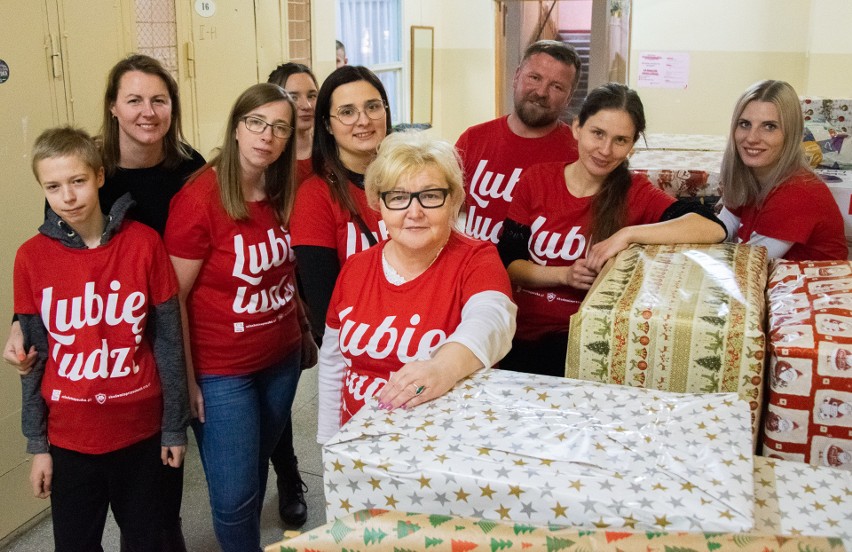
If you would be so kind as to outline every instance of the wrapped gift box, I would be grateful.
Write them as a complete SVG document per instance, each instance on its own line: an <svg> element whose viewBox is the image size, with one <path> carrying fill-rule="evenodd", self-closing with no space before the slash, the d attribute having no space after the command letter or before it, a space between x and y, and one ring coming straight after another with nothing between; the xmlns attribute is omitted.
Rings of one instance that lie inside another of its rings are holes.
<svg viewBox="0 0 852 552"><path fill-rule="evenodd" d="M844 228L849 254L847 258L852 261L852 171L848 170L838 170L818 169L816 173L828 186L833 196L839 207L844 219Z"/></svg>
<svg viewBox="0 0 852 552"><path fill-rule="evenodd" d="M811 466L794 462L754 457L755 508L755 531L785 536L820 536L843 540L846 550L852 551L852 473L832 468Z"/></svg>
<svg viewBox="0 0 852 552"><path fill-rule="evenodd" d="M699 551L775 552L830 551L842 552L843 544L836 540L818 537L778 538L774 535L684 532L630 532L601 529L586 530L557 526L536 526L527 524L501 522L456 516L401 512L377 509L360 511L281 543L275 550L282 552L336 552L359 550L424 550L440 552L519 550L558 552L597 551L601 552L642 551Z"/></svg>
<svg viewBox="0 0 852 552"><path fill-rule="evenodd" d="M732 394L698 395L679 394L494 370L477 373L443 397L413 409L388 412L370 402L323 447L325 494L329 521L362 509L385 508L540 524L567 524L583 527L626 527L642 530L744 531L753 525L753 485L748 406Z"/></svg>
<svg viewBox="0 0 852 552"><path fill-rule="evenodd" d="M806 121L821 121L829 123L838 131L849 133L852 128L852 124L850 124L850 117L852 117L852 99L830 99L818 97L801 97L800 101L805 122Z"/></svg>
<svg viewBox="0 0 852 552"><path fill-rule="evenodd" d="M636 149L630 157L629 164L631 171L647 175L651 182L670 195L681 198L706 198L711 201L717 200L721 194L720 183L721 151L646 150Z"/></svg>
<svg viewBox="0 0 852 552"><path fill-rule="evenodd" d="M765 339L764 332L765 302L764 291L767 279L767 258L765 248L731 244L718 244L703 246L681 245L642 246L635 245L620 253L597 280L570 321L566 376L572 378L671 391L700 393L735 392L751 406L753 434L757 436L762 395Z"/></svg>
<svg viewBox="0 0 852 552"><path fill-rule="evenodd" d="M769 315L768 337L770 350L768 407L764 420L763 454L817 465L832 466L852 471L852 261L795 262L778 260L772 269L767 292Z"/></svg>

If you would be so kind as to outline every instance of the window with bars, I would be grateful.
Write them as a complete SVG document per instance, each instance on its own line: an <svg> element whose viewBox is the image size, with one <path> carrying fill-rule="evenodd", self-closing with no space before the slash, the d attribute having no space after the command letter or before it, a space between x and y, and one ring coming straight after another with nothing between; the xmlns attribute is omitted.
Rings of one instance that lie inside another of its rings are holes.
<svg viewBox="0 0 852 552"><path fill-rule="evenodd" d="M368 66L382 81L388 95L393 125L403 122L402 116L403 112L402 43L401 0L337 0L337 30L338 38L345 46L349 64Z"/></svg>
<svg viewBox="0 0 852 552"><path fill-rule="evenodd" d="M174 0L136 0L135 5L137 44L137 51L160 61L169 72L176 76L178 70L176 17Z"/></svg>
<svg viewBox="0 0 852 552"><path fill-rule="evenodd" d="M290 61L304 64L311 68L311 22L310 18L311 8L311 4L310 0L288 0L288 20Z"/></svg>

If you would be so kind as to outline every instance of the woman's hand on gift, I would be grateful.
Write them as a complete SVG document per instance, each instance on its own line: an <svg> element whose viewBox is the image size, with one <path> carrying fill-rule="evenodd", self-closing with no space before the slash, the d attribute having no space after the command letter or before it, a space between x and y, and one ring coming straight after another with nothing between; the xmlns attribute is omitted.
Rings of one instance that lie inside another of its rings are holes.
<svg viewBox="0 0 852 552"><path fill-rule="evenodd" d="M588 251L586 258L586 263L588 267L596 273L599 273L607 261L628 247L633 241L631 234L632 227L624 227L617 231L613 235L606 239L593 245Z"/></svg>
<svg viewBox="0 0 852 552"><path fill-rule="evenodd" d="M582 290L588 290L591 286L597 276L597 271L592 269L589 265L586 259L580 258L575 261L574 264L568 267L554 267L565 271L565 277L564 284Z"/></svg>
<svg viewBox="0 0 852 552"><path fill-rule="evenodd" d="M451 341L443 345L430 359L406 363L396 372L391 374L378 399L380 407L392 410L398 407L411 408L443 395L453 388L457 382L483 366L477 358L466 346Z"/></svg>

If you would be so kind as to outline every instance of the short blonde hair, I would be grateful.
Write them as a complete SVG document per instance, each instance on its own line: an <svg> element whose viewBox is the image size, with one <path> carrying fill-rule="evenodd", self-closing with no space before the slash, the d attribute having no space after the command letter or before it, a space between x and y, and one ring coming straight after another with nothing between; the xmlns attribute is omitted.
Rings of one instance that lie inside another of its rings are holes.
<svg viewBox="0 0 852 552"><path fill-rule="evenodd" d="M380 144L377 157L370 164L365 175L365 189L368 202L373 209L380 210L380 196L382 192L393 190L401 179L408 177L427 167L435 167L441 172L449 189L449 202L453 215L450 220L454 222L459 209L464 201L463 175L461 167L461 160L453 145L445 141L432 138L422 131L406 131L389 134Z"/></svg>
<svg viewBox="0 0 852 552"><path fill-rule="evenodd" d="M32 152L32 170L37 180L41 183L37 170L37 166L42 160L61 157L77 157L97 174L104 166L100 150L90 135L84 130L68 126L48 129L41 133L36 140Z"/></svg>

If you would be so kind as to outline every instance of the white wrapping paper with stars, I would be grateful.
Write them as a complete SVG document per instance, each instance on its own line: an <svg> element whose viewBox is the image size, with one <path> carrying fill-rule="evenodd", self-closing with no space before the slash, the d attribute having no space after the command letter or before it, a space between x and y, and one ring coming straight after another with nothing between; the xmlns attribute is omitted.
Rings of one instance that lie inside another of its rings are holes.
<svg viewBox="0 0 852 552"><path fill-rule="evenodd" d="M381 508L541 524L575 525L580 527L654 530L749 531L753 526L754 491L749 407L734 394L684 394L493 370L476 373L445 396L414 409L388 412L370 402L322 448L327 516L331 520L362 509Z"/></svg>

